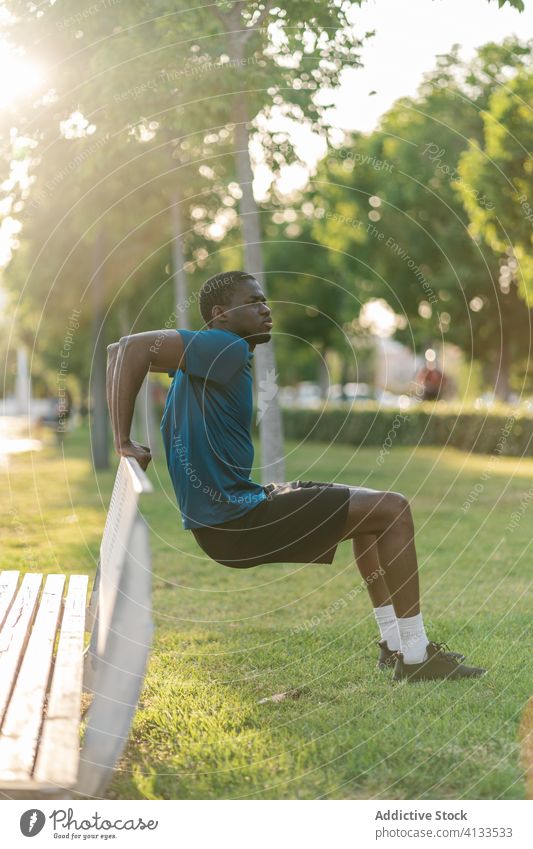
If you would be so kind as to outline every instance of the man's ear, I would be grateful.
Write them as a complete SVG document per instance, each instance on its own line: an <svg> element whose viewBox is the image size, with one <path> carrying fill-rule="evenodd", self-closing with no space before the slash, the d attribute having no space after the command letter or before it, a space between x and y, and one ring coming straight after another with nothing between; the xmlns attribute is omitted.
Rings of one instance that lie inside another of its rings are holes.
<svg viewBox="0 0 533 849"><path fill-rule="evenodd" d="M212 320L220 320L224 322L227 321L226 311L224 307L219 305L215 305L212 310Z"/></svg>

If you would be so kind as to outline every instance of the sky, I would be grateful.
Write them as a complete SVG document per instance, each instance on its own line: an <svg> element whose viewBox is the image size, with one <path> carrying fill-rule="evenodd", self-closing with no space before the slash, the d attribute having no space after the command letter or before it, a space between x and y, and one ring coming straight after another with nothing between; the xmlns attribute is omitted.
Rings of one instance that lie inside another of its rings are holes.
<svg viewBox="0 0 533 849"><path fill-rule="evenodd" d="M462 57L467 59L473 56L477 47L490 40L501 41L508 35L516 34L522 39L533 38L533 0L525 0L526 10L521 13L507 6L500 9L497 2L484 0L367 0L362 7L354 6L352 18L361 34L376 29L376 35L367 41L361 52L364 68L345 70L332 118L338 127L366 132L374 129L380 116L400 97L414 95L424 73L434 68L436 55L447 52L454 43L462 45ZM377 93L369 96L374 89Z"/></svg>

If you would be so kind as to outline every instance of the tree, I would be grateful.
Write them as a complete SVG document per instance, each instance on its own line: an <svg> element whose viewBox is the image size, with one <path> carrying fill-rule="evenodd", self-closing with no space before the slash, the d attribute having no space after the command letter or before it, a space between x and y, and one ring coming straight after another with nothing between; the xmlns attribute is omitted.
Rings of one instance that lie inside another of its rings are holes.
<svg viewBox="0 0 533 849"><path fill-rule="evenodd" d="M183 299L186 289L182 272L188 253L196 267L206 262L206 249L198 239L210 240L210 225L218 227L217 241L239 225L232 205L240 201L246 264L261 277L262 266L260 219L252 190L251 145L261 142L263 160L275 173L297 159L286 127L273 129L264 120L306 121L310 129L328 134L325 108L316 98L317 91L335 87L346 64L358 64L359 42L348 19L350 4L327 0L313 3L223 2L212 8L160 0L156 3L106 4L104 16L77 0L36 5L12 0L3 4L13 15L11 36L16 43L30 45L34 57L50 68L50 88L37 109L28 108L13 120L20 134L36 145L33 175L37 178L29 193L14 186L13 209L22 197L26 213L19 262L8 273L14 291L20 286L27 304L49 306L46 324L53 336L62 333L63 307L78 297L75 279L92 280L93 288L105 289L104 297L96 299L98 311L107 309L126 280L145 285L152 267L161 267L160 248L170 230L178 301ZM281 461L279 415L273 403L263 418L263 463L269 477L276 478L275 457ZM269 362L256 358L259 383L275 371L271 346L262 346L261 357L270 353ZM67 139L57 128L74 117L82 131ZM185 221L198 210L203 217L188 228L176 218L181 210ZM53 279L61 310L53 310L54 296L42 284ZM104 345L102 316L94 324L96 338ZM208 81L207 92L198 97L198 80ZM38 194L51 180L53 197ZM173 67L161 66L162 57L173 56ZM162 229L157 207L169 218ZM96 255L105 257L105 265L93 262ZM239 195L234 188L235 173L240 184ZM31 331L31 305L26 312ZM39 275L32 270L38 256ZM137 301L135 286L127 287ZM48 232L45 252L42 234ZM73 171L64 176L65 164ZM88 359L80 357L81 370ZM85 130L95 127L92 137Z"/></svg>
<svg viewBox="0 0 533 849"><path fill-rule="evenodd" d="M507 4L515 8L520 11L524 11L525 7L524 0L497 0L498 4L500 8ZM493 2L493 0L489 0L489 2Z"/></svg>
<svg viewBox="0 0 533 849"><path fill-rule="evenodd" d="M83 3L70 3L65 18L65 4L57 3L42 8L30 7L12 21L12 37L20 43L35 43L44 62L46 51L52 49L58 65L50 69L51 87L39 104L14 116L19 136L26 134L26 153L33 185L22 190L16 181L11 189L13 207L19 205L18 216L22 223L21 249L5 275L12 290L23 290L28 329L36 322L30 317L37 312L41 350L59 350L52 340L66 325L65 305L84 299L88 280L93 291L92 308L81 311L80 325L92 328L93 358L77 359L83 381L87 364L93 362L94 416L93 451L96 467L107 467L106 408L104 387L106 335L104 325L114 324L121 333L130 333L127 304L119 294L127 282L130 295L136 280L145 282L151 258L171 242L177 291L175 310L169 305L166 316L174 315L182 326L187 326L188 300L183 277L186 253L179 218L182 194L188 194L193 205L200 190L198 168L187 169L184 159L201 159L206 147L198 139L194 153L190 151L191 139L175 140L172 126L184 111L178 102L167 124L144 119L142 109L127 109L132 66L118 62L118 73L110 76L107 65L118 60L125 44L102 36L102 19L88 13ZM104 320L117 295L122 303L116 318ZM161 128L158 148L150 144L155 127ZM170 76L163 88L172 96L174 85ZM43 304L49 308L44 322L40 319ZM147 41L135 44L137 49L149 47ZM20 12L20 3L11 3L13 11ZM172 228L174 236L167 241L165 234ZM166 213L166 219L161 230L161 215ZM78 342L84 337L81 329L77 334ZM159 98L158 107L169 106ZM108 24L116 11L111 7ZM154 40L153 30L144 35ZM84 115L97 116L94 123ZM75 29L80 21L84 31ZM169 187L169 173L174 184Z"/></svg>
<svg viewBox="0 0 533 849"><path fill-rule="evenodd" d="M355 133L337 153L330 152L318 174L316 239L331 247L331 260L345 277L356 276L361 298L382 297L403 317L405 327L398 335L414 347L428 346L441 340L454 341L468 354L486 365L499 397L507 396L511 363L519 361L529 346L530 311L514 290L504 293L497 285L501 255L497 255L470 232L470 222L457 191L459 158L471 139L481 139L484 127L480 115L495 89L502 85L512 69L529 62L530 48L511 38L502 45L489 44L479 50L476 59L466 66L459 60L456 47L448 55L439 57L436 70L427 75L416 98L401 98L383 118L377 131L367 136ZM479 201L490 207L488 193L478 193ZM473 185L465 179L462 190L472 193Z"/></svg>
<svg viewBox="0 0 533 849"><path fill-rule="evenodd" d="M276 323L285 355L284 374L286 382L300 380L302 372L319 383L322 397L326 399L332 379L328 356L334 351L339 354L343 364L341 381L357 380L357 364L352 347L352 329L349 324L358 312L357 296L352 281L336 274L329 247L315 238L312 204L295 196L284 207L281 203L265 228L265 247L270 291L274 302L283 305Z"/></svg>
<svg viewBox="0 0 533 849"><path fill-rule="evenodd" d="M483 138L473 140L470 148L462 154L458 168L460 178L457 187L471 219L474 236L481 238L497 254L509 257L502 262L499 282L502 292L518 285L522 298L533 305L533 198L531 194L533 134L533 118L529 104L533 103L533 61L530 68L521 70L504 86L493 92L483 116ZM479 203L480 196L491 197L492 203L488 205ZM475 191L467 191L468 182Z"/></svg>
<svg viewBox="0 0 533 849"><path fill-rule="evenodd" d="M323 127L322 110L314 96L320 87L334 87L338 82L340 72L347 63L356 61L359 45L347 16L349 4L327 1L314 3L311 10L308 2L275 3L271 0L250 3L240 1L221 3L213 10L224 37L214 43L228 57L231 68L227 81L234 135L236 170L241 191L240 210L244 247L244 264L259 280L268 295L264 270L260 212L253 193L253 170L250 155L251 130L259 115L271 117L276 111L287 119L308 122L312 129ZM264 480L285 479L281 419L276 395L271 400L262 419L260 431ZM261 134L266 141L262 148L265 162L277 170L295 157L287 132ZM258 349L256 360L256 375L259 386L270 390L276 373L272 342Z"/></svg>

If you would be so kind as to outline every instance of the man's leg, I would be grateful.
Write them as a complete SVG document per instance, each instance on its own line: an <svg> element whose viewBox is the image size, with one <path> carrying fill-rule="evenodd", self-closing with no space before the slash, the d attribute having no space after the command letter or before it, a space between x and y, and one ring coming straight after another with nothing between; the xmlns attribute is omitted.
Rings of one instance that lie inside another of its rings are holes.
<svg viewBox="0 0 533 849"><path fill-rule="evenodd" d="M397 619L401 650L407 663L421 663L428 658L426 648L429 642L420 611L418 568L414 539L414 524L408 500L401 494L394 492L383 492L362 488L350 487L350 499L345 531L343 538L353 538L363 534L374 534L379 555L379 562L385 573L384 577Z"/></svg>
<svg viewBox="0 0 533 849"><path fill-rule="evenodd" d="M341 540L370 535L376 536L377 557L363 551L362 565L365 572L372 556L374 564L378 562L385 573L384 578L397 618L401 648L394 674L394 680L433 680L447 678L479 677L485 673L486 669L462 666L458 661L464 657L455 653L446 653L439 644L429 642L426 634L420 609L418 567L414 539L414 525L409 503L403 495L393 492L381 492L362 488L350 487L350 502L345 527ZM385 601L385 585L376 583L371 594L372 601ZM359 550L359 542L354 542L354 551Z"/></svg>
<svg viewBox="0 0 533 849"><path fill-rule="evenodd" d="M364 488L350 487L350 499L347 520L341 539L354 539L354 550L363 554L362 565L367 575L369 566L379 564L385 573L383 580L369 583L369 592L373 602L377 600L379 606L390 599L399 618L412 617L420 613L418 567L414 539L414 525L408 500L401 494L394 492L383 492ZM370 535L376 538L377 554L364 550L364 545L356 540Z"/></svg>
<svg viewBox="0 0 533 849"><path fill-rule="evenodd" d="M370 598L375 609L382 606L393 605L380 561L377 538L374 534L360 534L352 538L353 551L361 576L365 580Z"/></svg>
<svg viewBox="0 0 533 849"><path fill-rule="evenodd" d="M392 653L400 649L400 640L396 616L385 577L385 573L380 563L377 536L370 534L362 534L353 537L352 541L354 554L359 571L365 582L374 610L374 614L380 633L381 639L380 643L381 653L377 666L384 668L391 665L393 658Z"/></svg>

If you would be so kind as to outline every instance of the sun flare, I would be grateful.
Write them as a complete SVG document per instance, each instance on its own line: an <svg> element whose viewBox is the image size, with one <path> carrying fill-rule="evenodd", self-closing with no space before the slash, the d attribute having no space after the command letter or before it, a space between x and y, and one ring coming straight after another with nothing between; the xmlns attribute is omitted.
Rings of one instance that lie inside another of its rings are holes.
<svg viewBox="0 0 533 849"><path fill-rule="evenodd" d="M7 44L0 43L0 108L5 108L15 103L18 99L32 94L40 87L44 80L44 74L42 69L38 64L23 56L15 54Z"/></svg>

